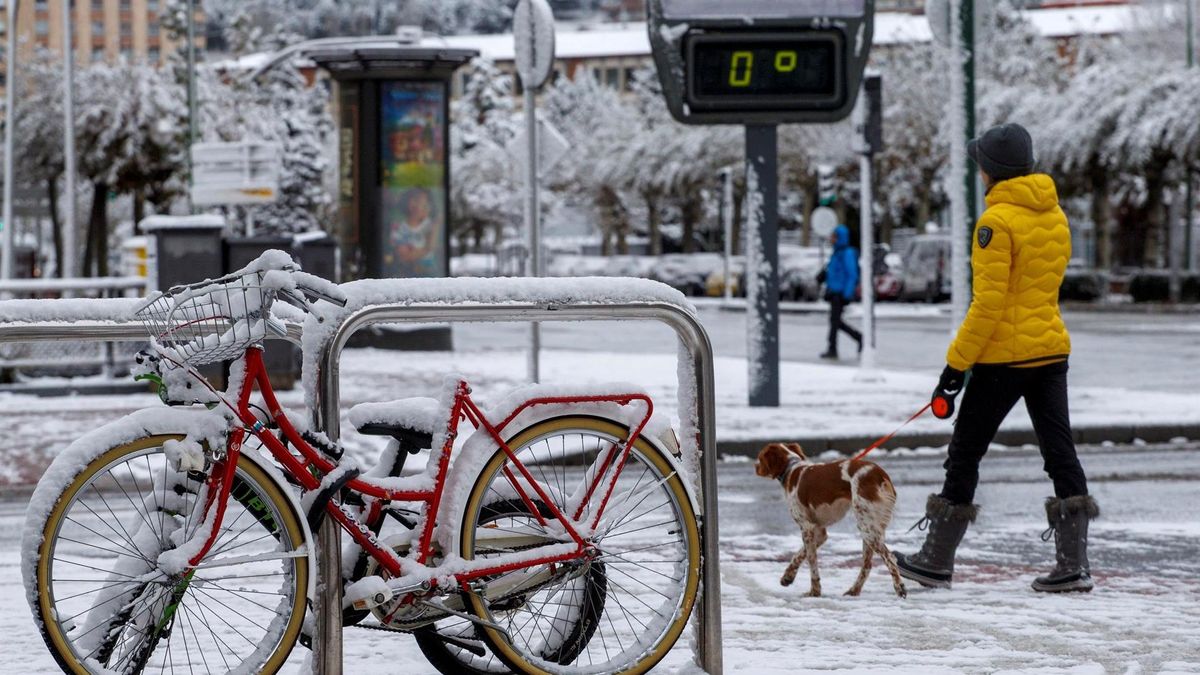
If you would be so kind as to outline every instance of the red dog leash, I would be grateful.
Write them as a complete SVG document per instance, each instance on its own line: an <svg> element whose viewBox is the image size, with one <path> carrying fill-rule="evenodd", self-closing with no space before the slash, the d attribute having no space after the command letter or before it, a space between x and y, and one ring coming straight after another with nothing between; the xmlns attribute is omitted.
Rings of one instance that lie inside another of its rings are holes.
<svg viewBox="0 0 1200 675"><path fill-rule="evenodd" d="M934 399L914 414L906 421L889 434L877 440L852 458L852 461L859 460L891 439L904 428L928 411L932 408L935 414L940 417L949 407L945 399L939 397Z"/></svg>

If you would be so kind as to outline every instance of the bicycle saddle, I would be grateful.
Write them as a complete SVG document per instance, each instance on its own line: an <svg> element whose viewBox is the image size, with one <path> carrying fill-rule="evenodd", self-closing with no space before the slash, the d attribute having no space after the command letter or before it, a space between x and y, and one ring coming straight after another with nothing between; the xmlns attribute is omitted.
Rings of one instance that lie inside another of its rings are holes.
<svg viewBox="0 0 1200 675"><path fill-rule="evenodd" d="M392 401L365 403L354 406L349 412L349 420L359 432L366 435L389 436L397 440L403 450L412 453L431 447L434 433L438 426L445 424L445 409L435 398L415 397Z"/></svg>

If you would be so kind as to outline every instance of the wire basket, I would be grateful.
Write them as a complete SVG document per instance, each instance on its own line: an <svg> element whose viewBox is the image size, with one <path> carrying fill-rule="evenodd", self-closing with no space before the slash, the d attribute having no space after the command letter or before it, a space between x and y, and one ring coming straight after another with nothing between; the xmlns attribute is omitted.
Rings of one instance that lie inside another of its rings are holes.
<svg viewBox="0 0 1200 675"><path fill-rule="evenodd" d="M270 307L275 295L275 289L263 285L263 271L253 272L172 288L146 303L134 313L143 322L155 344L174 352L180 364L195 366L239 358L246 348L265 339Z"/></svg>

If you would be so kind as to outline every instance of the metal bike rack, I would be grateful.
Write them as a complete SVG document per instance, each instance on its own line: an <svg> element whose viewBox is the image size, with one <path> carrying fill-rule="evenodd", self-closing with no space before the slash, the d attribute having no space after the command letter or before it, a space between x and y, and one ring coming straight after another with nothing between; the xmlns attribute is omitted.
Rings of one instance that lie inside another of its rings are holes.
<svg viewBox="0 0 1200 675"><path fill-rule="evenodd" d="M702 583L699 620L699 663L709 674L720 675L723 671L722 657L715 430L715 389L712 347L708 335L697 319L684 306L662 301L613 304L579 303L531 304L389 304L369 306L347 315L321 347L316 385L320 400L314 408L314 424L335 442L340 436L339 407L339 364L341 352L352 335L366 326L382 323L447 322L542 322L627 320L657 321L672 327L687 352L695 389L694 401L701 464L700 485L703 512L701 526L702 552ZM317 610L317 639L314 643L314 665L318 675L341 675L343 650L342 633L342 587L323 578L327 570L341 571L340 529L331 519L324 519L319 536L319 606Z"/></svg>

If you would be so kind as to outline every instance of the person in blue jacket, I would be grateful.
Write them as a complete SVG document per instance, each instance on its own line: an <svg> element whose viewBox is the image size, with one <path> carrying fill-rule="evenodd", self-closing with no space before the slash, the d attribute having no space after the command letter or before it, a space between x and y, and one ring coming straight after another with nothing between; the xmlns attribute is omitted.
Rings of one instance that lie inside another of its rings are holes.
<svg viewBox="0 0 1200 675"><path fill-rule="evenodd" d="M858 343L858 352L862 350L862 334L843 321L844 307L855 299L859 280L859 264L857 250L850 246L850 231L846 225L840 223L835 229L831 237L834 249L829 261L822 275L826 287L825 298L830 304L830 320L827 351L819 356L824 359L838 359L838 331L843 331Z"/></svg>

